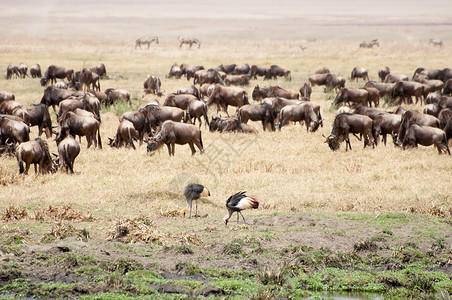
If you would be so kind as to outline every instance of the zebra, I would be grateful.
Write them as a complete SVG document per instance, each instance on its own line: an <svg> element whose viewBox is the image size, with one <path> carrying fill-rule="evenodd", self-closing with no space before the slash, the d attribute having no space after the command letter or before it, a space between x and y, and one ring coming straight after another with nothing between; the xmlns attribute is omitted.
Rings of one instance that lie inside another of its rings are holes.
<svg viewBox="0 0 452 300"><path fill-rule="evenodd" d="M178 38L180 43L180 47L182 47L183 44L188 44L190 47L191 48L193 44L196 44L198 49L199 47L200 49L200 44L199 40L195 38L191 38L181 37L179 36Z"/></svg>
<svg viewBox="0 0 452 300"><path fill-rule="evenodd" d="M147 44L148 49L150 48L150 44L155 41L156 44L159 44L159 40L157 36L155 36L146 40L142 39L141 37L136 40L135 50L138 46L141 50L141 45Z"/></svg>
<svg viewBox="0 0 452 300"><path fill-rule="evenodd" d="M373 48L375 45L379 47L380 45L378 39L375 39L370 42L361 42L359 46L359 48Z"/></svg>

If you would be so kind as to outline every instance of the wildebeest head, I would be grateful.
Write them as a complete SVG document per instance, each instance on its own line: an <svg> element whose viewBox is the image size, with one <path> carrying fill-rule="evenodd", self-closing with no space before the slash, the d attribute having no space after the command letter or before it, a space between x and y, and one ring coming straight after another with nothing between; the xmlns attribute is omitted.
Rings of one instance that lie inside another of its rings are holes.
<svg viewBox="0 0 452 300"><path fill-rule="evenodd" d="M322 136L326 138L325 143L327 143L330 148L330 149L334 151L339 149L340 147L340 145L338 137L332 134L328 135L330 136L326 136L324 135Z"/></svg>
<svg viewBox="0 0 452 300"><path fill-rule="evenodd" d="M45 76L43 76L42 78L41 76L40 82L41 86L46 86L47 82L48 84L49 78Z"/></svg>
<svg viewBox="0 0 452 300"><path fill-rule="evenodd" d="M212 118L209 125L209 131L212 132L217 131L219 127L219 123L221 119L218 117L212 117Z"/></svg>
<svg viewBox="0 0 452 300"><path fill-rule="evenodd" d="M253 100L255 100L256 101L259 96L260 98L260 94L259 91L260 93L259 85L256 85L253 90L252 95Z"/></svg>

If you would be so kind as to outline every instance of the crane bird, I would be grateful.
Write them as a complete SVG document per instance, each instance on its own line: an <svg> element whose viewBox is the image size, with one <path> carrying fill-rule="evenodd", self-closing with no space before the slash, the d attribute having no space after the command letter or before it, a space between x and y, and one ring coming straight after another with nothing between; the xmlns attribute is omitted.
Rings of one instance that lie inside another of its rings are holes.
<svg viewBox="0 0 452 300"><path fill-rule="evenodd" d="M196 199L196 208L195 217L197 214L197 200L201 198L201 197L205 197L210 196L210 192L207 188L202 185L194 183L191 183L184 187L184 195L186 199L187 203L187 207L184 211L184 217L186 211L189 207L190 208L189 213L189 218L191 218L192 206L192 201Z"/></svg>
<svg viewBox="0 0 452 300"><path fill-rule="evenodd" d="M246 224L246 222L241 211L245 209L251 209L249 208L257 209L259 205L259 203L254 197L248 196L245 193L247 192L239 192L229 197L226 203L226 207L227 207L229 213L229 217L224 220L226 226L228 224L229 220L234 212L237 212L237 223L239 223L239 214L241 215L245 224Z"/></svg>

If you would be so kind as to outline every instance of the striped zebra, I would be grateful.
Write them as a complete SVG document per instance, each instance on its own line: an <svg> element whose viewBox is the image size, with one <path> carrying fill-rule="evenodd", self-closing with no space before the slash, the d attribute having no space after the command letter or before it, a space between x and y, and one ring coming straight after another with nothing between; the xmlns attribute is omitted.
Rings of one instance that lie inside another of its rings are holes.
<svg viewBox="0 0 452 300"><path fill-rule="evenodd" d="M156 44L159 44L159 40L157 36L154 36L154 37L147 39L146 40L141 38L141 37L136 40L135 50L138 46L141 50L141 46L147 44L147 48L149 49L150 48L150 44L155 41Z"/></svg>

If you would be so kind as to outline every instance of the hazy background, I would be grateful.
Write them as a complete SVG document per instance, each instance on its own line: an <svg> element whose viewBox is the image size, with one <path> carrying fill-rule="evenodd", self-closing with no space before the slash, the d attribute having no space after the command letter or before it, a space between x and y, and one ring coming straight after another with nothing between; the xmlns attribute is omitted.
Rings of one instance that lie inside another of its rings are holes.
<svg viewBox="0 0 452 300"><path fill-rule="evenodd" d="M297 0L267 1L241 1L237 0L219 1L193 0L195 1L161 0L146 1L142 0L122 1L90 0L66 1L45 1L31 0L8 2L2 0L0 12L1 38L6 39L31 38L29 39L52 38L119 40L126 40L156 35L161 39L174 38L180 35L197 37L203 39L243 39L260 40L264 39L279 40L339 39L360 40L369 40L375 38L385 40L424 41L434 37L449 41L452 37L452 0L412 0L408 1L388 0L369 1L365 0L319 0L315 1Z"/></svg>

